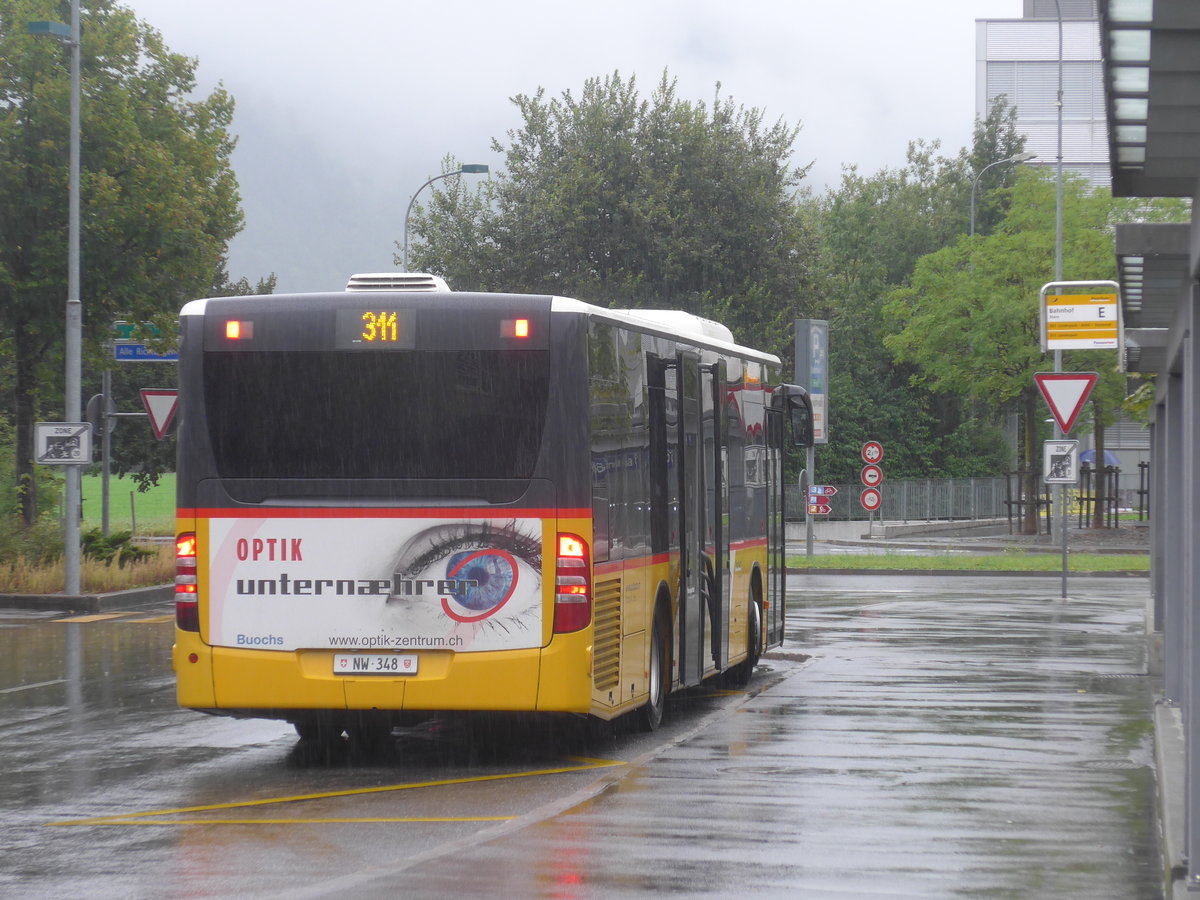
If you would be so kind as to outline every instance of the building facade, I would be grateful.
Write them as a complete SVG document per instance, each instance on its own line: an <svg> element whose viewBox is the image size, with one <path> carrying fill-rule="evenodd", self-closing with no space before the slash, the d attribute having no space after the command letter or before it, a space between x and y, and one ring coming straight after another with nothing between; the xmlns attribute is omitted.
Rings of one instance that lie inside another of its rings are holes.
<svg viewBox="0 0 1200 900"><path fill-rule="evenodd" d="M1193 218L1189 224L1133 223L1116 226L1115 237L1128 370L1156 376L1151 422L1152 658L1162 675L1162 699L1155 711L1157 764L1168 897L1197 896L1200 891L1200 565L1196 564L1200 535L1200 342L1200 155L1200 4L1194 0L1100 0L1101 26L1113 193L1119 197L1191 197Z"/></svg>
<svg viewBox="0 0 1200 900"><path fill-rule="evenodd" d="M1038 155L1025 165L1056 167L1058 155L1059 7L1062 15L1061 44L1063 112L1062 119L1062 154L1064 170L1083 176L1094 186L1110 185L1107 132L1099 28L1096 0L1025 0L1023 19L977 19L976 116L984 119L994 100L1002 94L1016 110L1018 131L1027 137L1025 149Z"/></svg>

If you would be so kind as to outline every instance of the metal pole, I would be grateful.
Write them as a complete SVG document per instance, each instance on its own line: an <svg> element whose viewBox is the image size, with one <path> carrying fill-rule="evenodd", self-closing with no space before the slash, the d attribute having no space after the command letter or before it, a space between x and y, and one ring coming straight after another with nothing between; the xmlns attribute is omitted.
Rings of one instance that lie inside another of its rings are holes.
<svg viewBox="0 0 1200 900"><path fill-rule="evenodd" d="M1058 40L1057 137L1056 164L1057 168L1056 187L1055 279L1059 283L1063 280L1063 23L1060 2L1055 0ZM1067 597L1068 559L1066 485L1058 484L1057 488L1061 519L1061 596L1064 601ZM1062 350L1054 350L1054 373L1062 373ZM1055 436L1059 441L1066 436L1056 421Z"/></svg>
<svg viewBox="0 0 1200 900"><path fill-rule="evenodd" d="M456 175L471 174L488 174L488 165L480 164L465 164L455 171L436 176L423 183L412 196L406 209L404 222L403 265L406 272L409 268L408 238L409 220L412 208L417 197L423 189L438 180Z"/></svg>
<svg viewBox="0 0 1200 900"><path fill-rule="evenodd" d="M985 172L992 167L1006 163L1017 163L1036 158L1037 154L1025 152L988 164L973 177L970 196L970 226L969 235L973 239L975 232L976 188L980 179ZM973 246L970 270L974 271L973 258Z"/></svg>
<svg viewBox="0 0 1200 900"><path fill-rule="evenodd" d="M813 556L814 534L814 516L808 513L807 494L802 494L801 500L804 504L806 512L806 556L810 558ZM808 485L815 484L814 470L815 464L815 448L811 446L806 449L806 470L808 474Z"/></svg>
<svg viewBox="0 0 1200 900"><path fill-rule="evenodd" d="M70 65L71 89L70 101L69 178L68 293L66 306L65 361L65 416L67 423L81 421L82 307L80 293L80 1L72 0L71 10ZM64 594L79 595L81 554L80 541L81 481L82 469L80 465L68 465L66 469L66 513L64 519Z"/></svg>
<svg viewBox="0 0 1200 900"><path fill-rule="evenodd" d="M112 382L112 371L106 367L102 374L102 397L100 419L103 423L102 428L102 532L107 538L110 530L110 488L111 466L111 424L114 420L108 414L111 402Z"/></svg>
<svg viewBox="0 0 1200 900"><path fill-rule="evenodd" d="M417 191L411 197L405 213L404 224L403 265L406 272L409 270L409 241L408 237L409 225L409 220L412 208L417 197L423 189L438 180L463 173L461 169L447 173L431 178L419 187Z"/></svg>

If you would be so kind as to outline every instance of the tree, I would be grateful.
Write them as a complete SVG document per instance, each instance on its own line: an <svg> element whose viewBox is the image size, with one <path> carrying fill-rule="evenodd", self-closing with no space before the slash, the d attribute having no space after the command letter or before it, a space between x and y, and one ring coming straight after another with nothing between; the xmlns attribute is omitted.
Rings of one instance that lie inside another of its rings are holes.
<svg viewBox="0 0 1200 900"><path fill-rule="evenodd" d="M176 448L174 440L157 440L145 420L132 420L113 432L111 443L113 473L119 476L131 475L140 492L157 484L161 473L174 470ZM147 387L177 388L177 366L156 362L134 363L113 363L109 354L105 360L97 362L94 376L85 383L87 395L101 392L101 373L105 367L112 370L111 384L114 407L119 412L142 412L139 389ZM252 285L245 276L233 282L228 277L223 259L213 284L200 294L208 297L237 296L273 293L277 280L274 273ZM158 349L169 350L176 332L173 327Z"/></svg>
<svg viewBox="0 0 1200 900"><path fill-rule="evenodd" d="M950 157L940 155L938 145L916 141L909 145L906 165L864 177L852 168L844 173L841 185L816 202L821 250L814 266L824 316L830 320L830 444L818 452L822 480L857 481L860 445L867 439L883 440L887 448L891 477L992 475L1005 470L1005 446L991 411L964 402L960 395L940 394L910 383L911 367L897 362L882 344L891 327L882 314L889 292L907 283L919 259L968 233L972 173L1021 151L1023 138L1015 131L1014 114L1000 101L976 125L972 148ZM976 225L990 229L989 216L1003 209L1003 201L979 205ZM988 172L989 182L1002 186L1013 178L1012 167L998 166Z"/></svg>
<svg viewBox="0 0 1200 900"><path fill-rule="evenodd" d="M578 99L569 92L548 101L543 91L512 98L523 118L523 127L508 133L508 144L493 141L494 150L505 154L505 170L472 190L455 180L434 192L429 206L413 215L412 230L419 240L412 254L417 267L443 275L454 288L566 294L602 305L678 308L723 319L740 339L791 358L791 319L804 314L814 238L809 222L795 202L795 189L806 171L788 165L798 130L781 121L766 126L762 113L716 97L711 106L677 99L675 83L666 73L649 99L641 98L635 81L616 74L587 81Z"/></svg>
<svg viewBox="0 0 1200 900"><path fill-rule="evenodd" d="M94 369L114 319L155 322L166 331L183 301L202 294L217 275L229 240L241 227L238 191L229 158L235 143L228 130L233 111L232 98L220 87L203 99L191 99L196 61L168 51L159 33L112 0L87 0L82 11L81 118L82 295L85 313L85 364ZM11 350L12 365L3 371L7 413L15 420L15 471L26 523L36 515L32 424L42 415L61 415L63 309L66 294L67 168L69 88L68 53L58 42L26 34L26 21L64 19L64 4L47 0L0 0L0 209L0 337Z"/></svg>
<svg viewBox="0 0 1200 900"><path fill-rule="evenodd" d="M1051 369L1050 361L1040 348L1038 303L1042 286L1053 280L1055 239L1055 186L1052 174L1022 168L1010 193L1008 211L992 235L964 238L920 259L909 285L892 291L883 312L894 333L883 340L897 361L914 366L909 381L938 393L962 396L997 407L1015 401L1024 423L1020 465L1025 475L1024 495L1036 496L1038 442L1045 435L1040 396L1032 375ZM1130 204L1113 200L1106 190L1092 191L1081 179L1067 178L1064 187L1064 280L1110 280L1115 274L1111 223L1133 217ZM1103 381L1114 383L1097 390L1100 424L1115 410L1114 392L1121 392L1125 380L1116 370L1116 354L1109 352L1103 361L1085 360L1099 369ZM1032 502L1026 506L1025 532L1037 532L1037 507Z"/></svg>

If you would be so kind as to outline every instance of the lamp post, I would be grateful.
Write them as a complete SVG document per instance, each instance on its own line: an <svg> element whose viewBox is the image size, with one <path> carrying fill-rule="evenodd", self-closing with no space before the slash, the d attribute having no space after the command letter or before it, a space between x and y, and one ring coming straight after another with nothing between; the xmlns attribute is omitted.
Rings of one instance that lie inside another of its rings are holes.
<svg viewBox="0 0 1200 900"><path fill-rule="evenodd" d="M1023 152L987 165L974 176L972 183L970 199L970 236L974 237L975 229L976 190L979 181L983 174L990 168L1007 163L1020 163L1036 158L1038 154L1030 152Z"/></svg>
<svg viewBox="0 0 1200 900"><path fill-rule="evenodd" d="M1063 122L1064 100L1063 57L1063 17L1059 0L1054 0L1057 20L1057 91L1056 100L1057 122L1055 239L1055 282L1061 282L1063 278ZM1061 599L1067 600L1068 564L1067 514L1066 507L1066 484L1057 484L1056 491L1060 511L1061 553ZM1054 349L1054 373L1062 373L1062 349ZM1066 436L1056 420L1055 439L1060 440Z"/></svg>
<svg viewBox="0 0 1200 900"><path fill-rule="evenodd" d="M68 279L65 332L65 419L73 424L81 420L82 320L82 306L80 295L80 0L72 0L70 28L58 22L30 22L26 29L33 35L48 34L56 37L70 48L70 98L68 232ZM73 595L80 593L80 540L81 466L68 465L65 474L64 560L64 594Z"/></svg>
<svg viewBox="0 0 1200 900"><path fill-rule="evenodd" d="M404 224L403 264L405 272L409 270L408 235L410 214L417 197L423 189L438 180L464 174L485 174L489 173L489 166L482 164L464 164L459 169L433 177L422 184L412 196L406 210Z"/></svg>

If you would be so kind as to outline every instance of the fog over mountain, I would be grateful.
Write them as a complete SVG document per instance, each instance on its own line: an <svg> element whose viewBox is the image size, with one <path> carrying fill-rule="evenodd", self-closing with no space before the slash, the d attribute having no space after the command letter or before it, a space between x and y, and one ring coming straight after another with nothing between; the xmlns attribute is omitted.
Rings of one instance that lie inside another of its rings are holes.
<svg viewBox="0 0 1200 900"><path fill-rule="evenodd" d="M341 155L308 135L297 123L295 114L239 97L237 120L239 143L233 159L242 194L246 225L231 247L229 271L234 278L246 275L252 282L275 271L279 278L278 291L341 290L352 273L394 269L395 242L402 240L404 211L409 199L393 178L354 163L355 156Z"/></svg>

